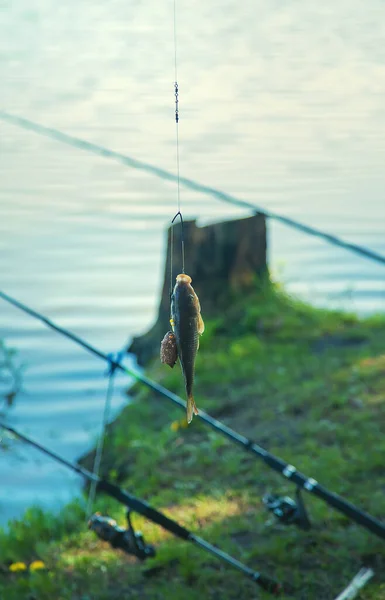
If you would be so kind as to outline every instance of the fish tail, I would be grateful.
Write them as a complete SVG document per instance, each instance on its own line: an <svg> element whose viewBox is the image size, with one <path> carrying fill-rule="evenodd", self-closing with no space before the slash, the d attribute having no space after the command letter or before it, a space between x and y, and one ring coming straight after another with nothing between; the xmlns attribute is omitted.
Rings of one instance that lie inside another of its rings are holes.
<svg viewBox="0 0 385 600"><path fill-rule="evenodd" d="M195 403L194 399L192 395L189 395L187 401L187 421L189 424L192 420L193 416L193 414L197 415L198 414L198 410Z"/></svg>

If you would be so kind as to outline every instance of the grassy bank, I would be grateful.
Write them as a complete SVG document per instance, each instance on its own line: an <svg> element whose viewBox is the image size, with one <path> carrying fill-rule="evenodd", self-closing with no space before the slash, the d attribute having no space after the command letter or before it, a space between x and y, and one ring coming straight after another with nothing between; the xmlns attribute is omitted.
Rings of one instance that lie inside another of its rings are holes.
<svg viewBox="0 0 385 600"><path fill-rule="evenodd" d="M384 515L385 397L385 319L374 317L362 321L351 315L315 309L290 299L278 287L267 287L262 291L229 299L229 308L207 324L197 362L196 393L197 405L335 491L379 518ZM104 456L104 474L249 565L292 587L286 599L332 600L363 564L375 567L376 577L360 596L367 600L385 600L385 544L310 495L305 498L314 525L310 533L272 523L260 500L266 491L294 494L293 487L254 458L196 420L186 429L182 411L139 385L133 389L133 400L110 429ZM147 541L157 546L157 556L143 565L102 543L86 528L80 506L74 502L57 517L31 509L22 521L12 524L8 533L0 533L0 598L9 600L34 599L82 600L123 599L246 599L270 597L237 572L189 544L175 538L140 517L134 516L135 525L144 533ZM184 394L179 366L172 370L154 361L146 373L173 391ZM106 498L99 498L95 507L124 523L124 508ZM47 570L9 572L9 563L26 562L43 560Z"/></svg>

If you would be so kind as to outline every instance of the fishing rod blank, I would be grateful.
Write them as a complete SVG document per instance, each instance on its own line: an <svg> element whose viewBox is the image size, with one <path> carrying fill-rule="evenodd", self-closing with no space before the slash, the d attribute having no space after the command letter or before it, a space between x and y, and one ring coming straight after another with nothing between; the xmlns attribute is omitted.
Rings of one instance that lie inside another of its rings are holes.
<svg viewBox="0 0 385 600"><path fill-rule="evenodd" d="M6 430L27 444L37 449L51 458L77 473L87 480L98 484L98 489L103 491L128 508L159 525L181 539L192 542L201 548L205 550L229 564L249 577L262 588L271 593L276 595L281 593L282 589L281 585L269 577L248 567L230 555L216 547L190 531L165 515L144 501L139 499L116 485L103 479L84 468L67 460L44 446L25 435L19 432L12 427L0 422L0 427Z"/></svg>
<svg viewBox="0 0 385 600"><path fill-rule="evenodd" d="M317 496L352 520L364 527L379 537L385 540L385 524L319 484L316 480L301 473L294 466L271 454L266 450L246 437L238 433L214 418L201 409L196 417L232 441L259 458L269 467L291 481L300 488ZM186 410L186 403L179 396L143 375L127 368L120 362L114 360L73 333L57 325L46 317L1 291L0 297L17 308L39 320L52 329L70 339L91 353L109 363L112 368L117 369L133 377L161 396L166 398L183 409Z"/></svg>
<svg viewBox="0 0 385 600"><path fill-rule="evenodd" d="M267 218L275 220L309 235L321 238L328 242L376 262L385 265L385 257L368 248L348 242L336 236L312 226L304 224L284 215L270 211L217 189L200 183L185 177L179 177L170 172L143 161L138 160L110 149L70 135L56 129L48 127L24 118L0 110L0 119L14 125L71 146L81 150L86 151L101 157L114 160L126 166L146 172L167 181L176 182L190 190L210 196L224 202L252 212L254 214L262 214Z"/></svg>

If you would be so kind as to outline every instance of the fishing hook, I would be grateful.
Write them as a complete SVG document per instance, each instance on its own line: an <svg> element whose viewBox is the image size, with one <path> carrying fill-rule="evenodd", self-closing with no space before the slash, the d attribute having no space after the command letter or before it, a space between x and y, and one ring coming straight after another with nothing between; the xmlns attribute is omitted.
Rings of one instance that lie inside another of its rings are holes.
<svg viewBox="0 0 385 600"><path fill-rule="evenodd" d="M182 273L185 273L185 262L184 241L184 223L182 214L180 210L178 210L178 211L173 218L171 222L172 226L173 225L178 216L180 218L181 226L181 242L182 264ZM171 251L171 256L172 258L173 248L173 236L172 234ZM170 232L173 233L173 227ZM171 276L172 278L172 274L171 272Z"/></svg>

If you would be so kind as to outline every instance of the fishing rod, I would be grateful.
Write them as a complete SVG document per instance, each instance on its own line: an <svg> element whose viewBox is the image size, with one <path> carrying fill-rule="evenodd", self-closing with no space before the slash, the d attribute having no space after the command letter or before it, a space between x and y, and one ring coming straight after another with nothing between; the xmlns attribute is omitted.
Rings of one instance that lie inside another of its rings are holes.
<svg viewBox="0 0 385 600"><path fill-rule="evenodd" d="M322 239L334 245L338 246L372 260L385 265L385 257L369 248L348 242L332 234L302 223L278 213L273 212L243 200L237 197L217 189L200 183L185 177L179 177L166 170L88 141L65 133L57 129L45 126L25 118L14 115L0 110L0 119L8 123L76 148L91 153L100 157L114 160L126 166L143 171L167 181L178 182L187 189L207 195L226 203L263 215L267 218L274 219L289 227L294 228L302 232Z"/></svg>
<svg viewBox="0 0 385 600"><path fill-rule="evenodd" d="M328 490L314 479L303 474L292 465L275 456L248 438L240 434L208 414L204 411L200 410L197 418L241 447L260 459L269 467L297 486L297 489L313 494L340 512L353 521L385 540L385 524L352 504L338 495ZM42 322L52 329L70 339L94 355L109 363L112 368L119 370L133 377L162 397L166 398L184 410L186 410L186 403L179 396L143 375L126 367L120 362L114 360L73 333L57 325L46 317L1 291L0 298Z"/></svg>
<svg viewBox="0 0 385 600"><path fill-rule="evenodd" d="M248 567L230 555L198 536L147 503L112 483L98 476L77 464L71 462L8 425L0 421L0 427L9 432L27 444L31 446L80 475L86 480L97 484L99 490L104 492L131 510L141 515L170 532L175 536L192 543L205 550L238 570L250 578L263 589L275 595L282 593L282 586L271 578ZM124 530L116 527L116 523L107 517L101 517L98 513L90 519L90 527L103 539L112 543L113 547L119 547L143 559L149 556L154 556L155 552L152 546L145 546L142 534L134 534L137 544L137 548L117 541L119 534L124 534ZM134 533L130 519L128 533ZM115 533L114 537L111 532Z"/></svg>

